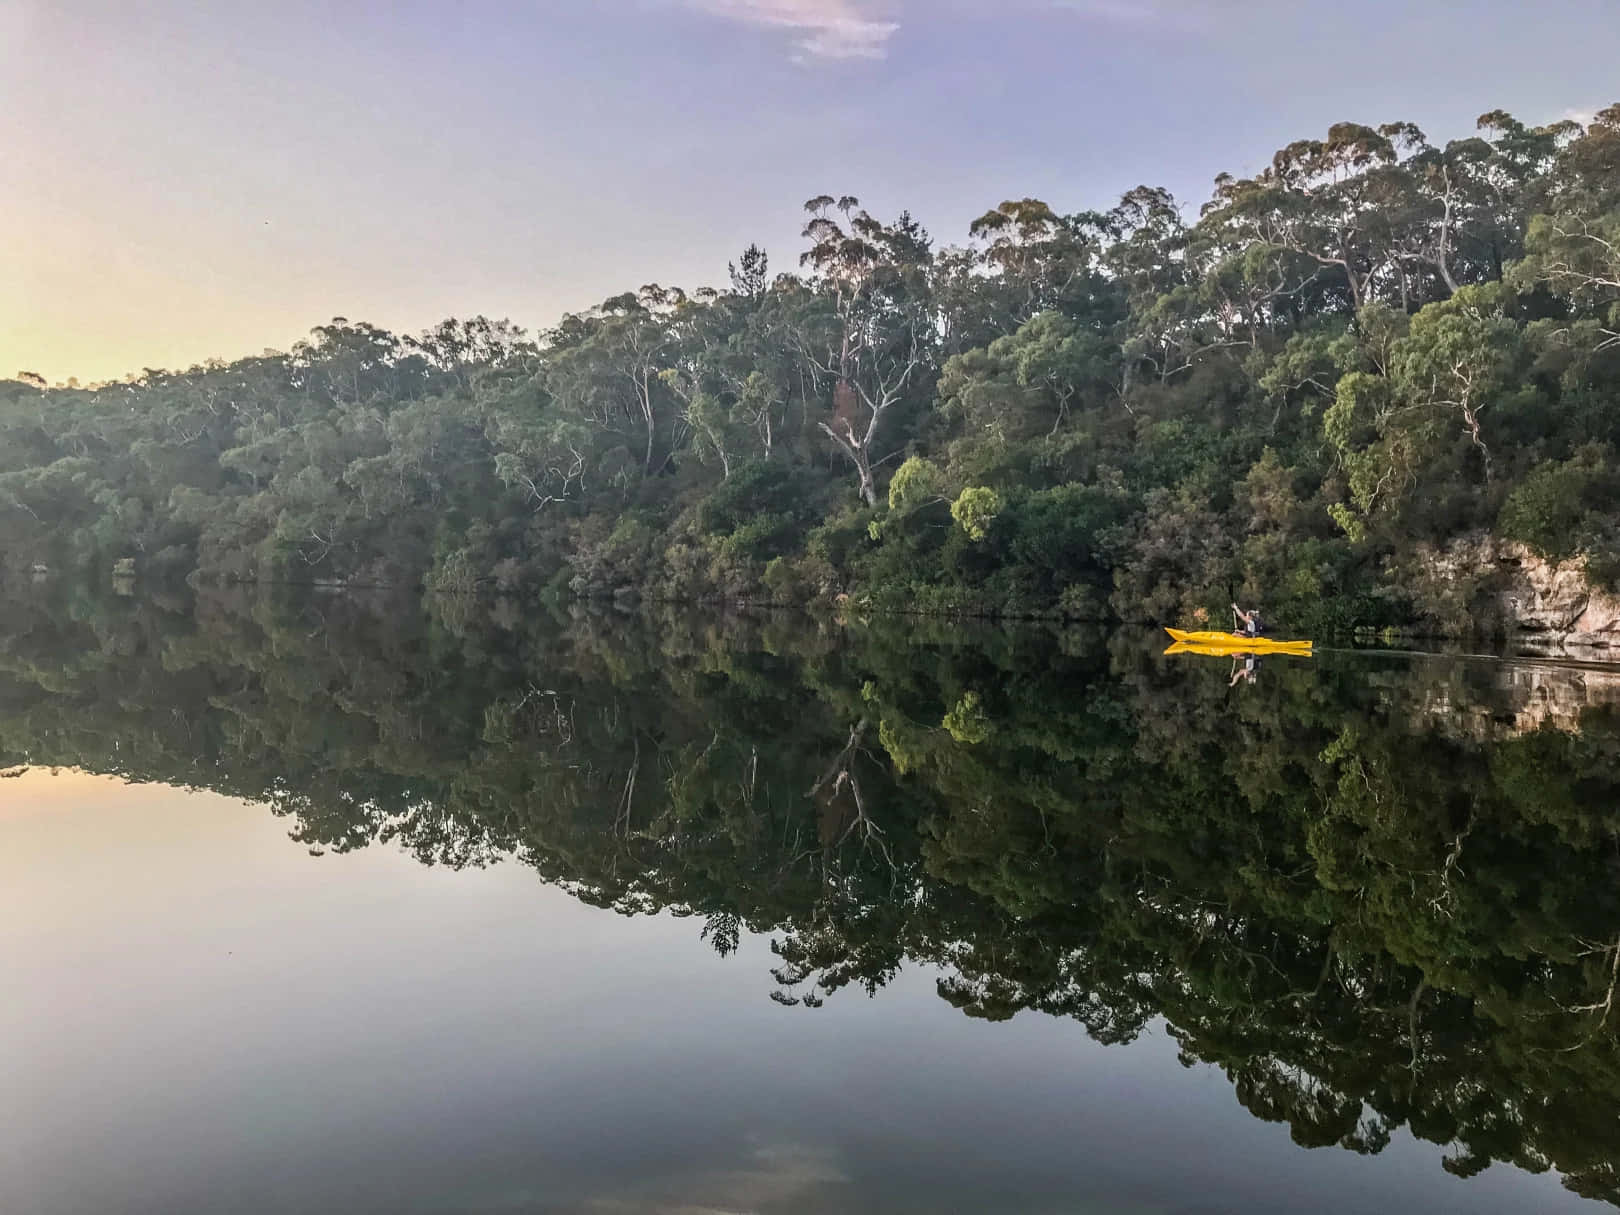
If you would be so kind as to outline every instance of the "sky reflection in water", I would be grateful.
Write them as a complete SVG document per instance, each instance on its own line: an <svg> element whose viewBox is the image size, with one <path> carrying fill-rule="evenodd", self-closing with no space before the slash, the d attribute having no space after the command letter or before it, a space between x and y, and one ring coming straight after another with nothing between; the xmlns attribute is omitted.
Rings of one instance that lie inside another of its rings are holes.
<svg viewBox="0 0 1620 1215"><path fill-rule="evenodd" d="M216 1211L401 1212L1040 1211L1153 1212L1402 1210L1500 1212L1590 1207L1542 1179L1499 1167L1470 1182L1449 1177L1404 1133L1379 1157L1293 1148L1285 1128L1252 1120L1213 1068L1183 1069L1157 1029L1129 1048L1102 1048L1071 1023L1029 1013L1001 1025L967 1019L936 998L929 973L911 970L871 1000L851 995L812 1012L767 1001L767 950L752 938L727 960L702 943L692 920L622 917L580 904L515 863L461 873L423 867L389 847L312 859L263 808L208 794L37 770L5 785L0 821L0 935L11 992L0 1008L6 1063L0 1208L51 1215L96 1211L182 1215Z"/></svg>

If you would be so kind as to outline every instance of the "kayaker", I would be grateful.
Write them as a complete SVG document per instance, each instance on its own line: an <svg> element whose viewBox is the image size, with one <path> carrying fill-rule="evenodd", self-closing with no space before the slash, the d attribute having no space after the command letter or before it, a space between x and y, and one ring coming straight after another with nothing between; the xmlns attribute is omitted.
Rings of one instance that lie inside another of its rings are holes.
<svg viewBox="0 0 1620 1215"><path fill-rule="evenodd" d="M1243 636L1254 638L1260 636L1261 630L1261 623L1260 614L1258 609L1246 612L1235 604L1231 605L1236 623L1234 633Z"/></svg>

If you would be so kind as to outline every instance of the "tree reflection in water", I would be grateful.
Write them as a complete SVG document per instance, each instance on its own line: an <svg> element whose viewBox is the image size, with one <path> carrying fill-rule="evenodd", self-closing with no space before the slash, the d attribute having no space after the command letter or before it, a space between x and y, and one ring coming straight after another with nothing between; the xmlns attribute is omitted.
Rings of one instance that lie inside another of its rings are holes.
<svg viewBox="0 0 1620 1215"><path fill-rule="evenodd" d="M1620 1205L1620 809L1620 676L1448 659L1333 657L1268 664L1264 683L1232 689L1222 662L1166 657L1139 637L905 621L821 624L800 617L626 616L461 600L272 602L261 596L112 597L31 586L8 594L0 653L0 766L58 764L263 801L317 854L392 842L428 865L471 866L513 856L584 902L626 914L690 915L722 954L749 932L769 935L776 960L760 991L785 1006L814 1009L850 985L876 993L909 961L941 966L940 996L971 1016L1003 1020L1027 1008L1076 1020L1099 1042L1126 1043L1161 1016L1187 1060L1218 1064L1255 1117L1288 1123L1297 1143L1377 1153L1399 1126L1443 1148L1444 1168L1466 1176L1495 1162L1560 1171L1571 1190Z"/></svg>

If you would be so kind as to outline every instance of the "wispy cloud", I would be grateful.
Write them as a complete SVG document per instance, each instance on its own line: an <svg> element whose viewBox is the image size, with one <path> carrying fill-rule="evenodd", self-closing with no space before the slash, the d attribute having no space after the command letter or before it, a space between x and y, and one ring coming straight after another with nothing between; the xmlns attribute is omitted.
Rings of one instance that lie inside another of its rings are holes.
<svg viewBox="0 0 1620 1215"><path fill-rule="evenodd" d="M1051 0L1051 7L1071 12L1079 16L1115 25L1163 28L1195 28L1207 25L1209 4L1190 3L1186 0Z"/></svg>
<svg viewBox="0 0 1620 1215"><path fill-rule="evenodd" d="M869 0L687 0L688 5L711 15L784 32L792 36L801 57L828 60L884 59L890 40L900 28L899 23L885 18Z"/></svg>
<svg viewBox="0 0 1620 1215"><path fill-rule="evenodd" d="M689 8L712 16L782 32L793 39L796 60L879 60L885 58L892 40L902 27L896 16L904 0L675 0ZM905 3L906 12L925 22L1031 16L1043 10L1059 10L1096 23L1161 31L1195 32L1208 26L1209 9L1232 0L928 0L924 3Z"/></svg>

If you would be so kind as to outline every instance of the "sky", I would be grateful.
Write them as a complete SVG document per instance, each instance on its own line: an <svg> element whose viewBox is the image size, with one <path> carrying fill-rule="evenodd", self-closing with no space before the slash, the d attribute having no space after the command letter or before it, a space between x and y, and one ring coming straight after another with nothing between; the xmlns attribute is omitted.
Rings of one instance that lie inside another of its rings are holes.
<svg viewBox="0 0 1620 1215"><path fill-rule="evenodd" d="M1168 185L1194 212L1219 171L1256 172L1277 147L1341 121L1414 120L1438 141L1467 134L1480 112L1503 107L1530 123L1589 113L1620 98L1620 0L1037 0L277 0L0 0L0 377L22 371L86 381L287 347L335 315L413 332L448 316L507 317L531 330L649 281L692 288L725 283L726 262L757 240L781 270L796 265L805 198L852 193L881 218L909 208L944 244L964 241L969 221L1008 197L1040 196L1064 212L1108 205L1137 183Z"/></svg>

